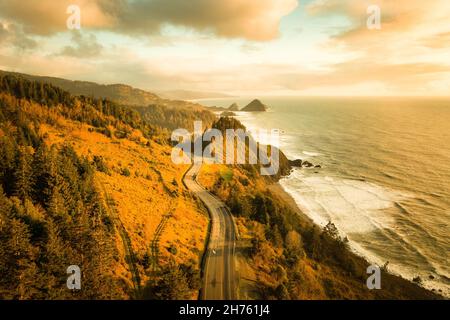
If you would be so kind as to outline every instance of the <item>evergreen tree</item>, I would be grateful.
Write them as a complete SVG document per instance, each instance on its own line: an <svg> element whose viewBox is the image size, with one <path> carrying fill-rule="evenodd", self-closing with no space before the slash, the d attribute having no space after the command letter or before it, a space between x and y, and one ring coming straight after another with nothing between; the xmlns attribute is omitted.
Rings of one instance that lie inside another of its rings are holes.
<svg viewBox="0 0 450 320"><path fill-rule="evenodd" d="M48 186L48 181L50 177L49 173L48 162L47 164L48 159L47 155L49 152L47 146L43 143L41 143L38 148L35 152L33 156L32 167L34 179L34 184L33 188L34 190L33 199L40 204L44 205L46 199L44 193Z"/></svg>
<svg viewBox="0 0 450 320"><path fill-rule="evenodd" d="M18 197L23 201L28 198L32 196L33 178L31 164L32 157L29 150L25 147L19 147L17 158L17 165L14 174L15 183L14 190L14 194Z"/></svg>
<svg viewBox="0 0 450 320"><path fill-rule="evenodd" d="M6 137L0 138L0 182L6 194L11 195L13 192L14 184L13 186L14 178L14 172L16 153L17 148L14 140L9 138L5 136Z"/></svg>
<svg viewBox="0 0 450 320"><path fill-rule="evenodd" d="M253 201L254 206L254 210L253 219L263 224L268 224L270 219L268 211L266 205L266 201L264 196L258 193L255 197Z"/></svg>
<svg viewBox="0 0 450 320"><path fill-rule="evenodd" d="M38 279L34 260L36 256L36 249L30 244L30 233L26 224L15 218L6 220L6 226L0 230L0 240L2 244L2 258L0 262L0 270L2 270L2 274L6 274L9 276L0 278L0 289L5 298L14 299L25 299L30 298L33 293L34 282ZM27 286L30 290L27 294Z"/></svg>
<svg viewBox="0 0 450 320"><path fill-rule="evenodd" d="M178 266L172 261L164 270L161 279L157 283L153 290L154 298L161 300L184 300L188 299L190 294L189 283L187 279L180 266Z"/></svg>

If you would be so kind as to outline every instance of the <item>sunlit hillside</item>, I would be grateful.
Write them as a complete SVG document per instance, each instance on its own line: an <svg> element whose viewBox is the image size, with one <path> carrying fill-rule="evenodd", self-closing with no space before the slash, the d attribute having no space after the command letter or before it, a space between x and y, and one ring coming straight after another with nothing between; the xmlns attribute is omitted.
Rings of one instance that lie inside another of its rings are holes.
<svg viewBox="0 0 450 320"><path fill-rule="evenodd" d="M143 285L149 278L149 273L153 267L151 243L155 236L155 231L166 215L170 216L161 235L159 245L160 251L159 264L167 264L168 259L174 259L177 263L198 265L203 251L207 228L207 215L182 187L182 177L188 166L175 166L170 159L170 148L145 139L139 131L134 131L130 139L121 139L109 138L99 133L89 132L91 127L67 121L61 121L62 126L57 128L49 125L41 126L39 133L46 137L45 141L50 145L71 144L80 156L84 156L91 160L101 159L101 171L97 171L95 175L97 188L102 192L105 203L109 196L114 200L107 204L110 211L116 211L130 238ZM122 269L117 275L131 281L130 269ZM123 246L118 240L118 246L124 256Z"/></svg>
<svg viewBox="0 0 450 320"><path fill-rule="evenodd" d="M103 282L98 285L102 287L97 294L93 292L85 298L138 298L144 295L163 298L196 298L198 293L199 268L204 248L208 222L206 212L199 204L183 187L182 178L188 166L175 166L170 159L170 149L163 131L140 123L138 114L124 116L125 109L94 100L89 102L71 96L50 86L29 82L20 78L1 78L2 90L0 97L1 115L0 137L2 141L2 185L6 203L2 208L2 217L10 217L12 223L17 220L26 234L32 232L25 245L38 255L31 254L24 266L27 271L30 265L48 281L64 282L67 276L64 266L59 269L51 262L53 273L47 275L48 270L40 270L40 256L48 257L44 245L48 226L55 224L60 234L70 219L77 218L77 213L68 208L55 211L47 198L42 198L47 189L57 194L63 207L73 202L70 190L45 188L44 193L33 193L38 183L43 182L39 175L45 175L48 169L32 166L42 150L73 150L92 173L91 186L97 197L93 200L105 222L100 224L107 228L95 246L101 250L103 241L111 238L113 246L103 265L90 267L92 272L107 270L104 274L114 283L114 288L105 289ZM33 236L34 230L27 212L17 214L14 206L33 205L43 225L42 236ZM21 298L53 298L45 295L45 288L38 285L33 292L26 286ZM13 295L16 290L6 284L0 285L0 294L6 296ZM177 281L169 285L174 292L167 292L164 281ZM76 261L84 253L79 247L79 253L71 253ZM2 273L13 276L6 265L2 265ZM19 179L21 172L27 172L26 183ZM16 164L15 157L21 158L26 149L25 157ZM78 189L72 178L66 182ZM66 179L64 171L55 179ZM2 234L1 241L7 241L6 234ZM169 274L174 269L180 271L176 274ZM2 259L2 264L8 263L8 258ZM88 276L85 286L90 287ZM64 298L55 293L54 298ZM85 267L80 259L80 268ZM65 185L59 182L57 188Z"/></svg>

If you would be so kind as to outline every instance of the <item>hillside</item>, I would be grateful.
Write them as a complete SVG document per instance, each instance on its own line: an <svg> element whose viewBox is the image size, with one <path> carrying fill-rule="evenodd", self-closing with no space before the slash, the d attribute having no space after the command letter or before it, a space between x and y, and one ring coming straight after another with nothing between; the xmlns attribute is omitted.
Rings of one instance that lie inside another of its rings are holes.
<svg viewBox="0 0 450 320"><path fill-rule="evenodd" d="M340 237L335 227L331 222L323 229L316 226L300 211L292 199L284 193L276 182L279 176L265 177L260 175L259 165L203 165L198 179L201 184L227 204L236 220L240 238L237 244L239 259L238 268L240 297L246 299L370 299L436 299L441 297L405 279L388 273L386 268L382 270L382 290L368 290L365 284L368 276L366 272L369 263L351 251L346 240ZM245 128L234 118L221 118L212 125L223 132L229 128ZM287 158L281 161L280 167L284 174L290 170Z"/></svg>
<svg viewBox="0 0 450 320"><path fill-rule="evenodd" d="M158 92L158 95L163 98L167 99L178 100L188 100L209 99L226 98L230 98L231 96L223 93L215 92L187 91L189 90L169 90L171 91L166 91Z"/></svg>
<svg viewBox="0 0 450 320"><path fill-rule="evenodd" d="M245 128L238 120L226 117L214 121L212 114L203 110L176 110L157 105L145 107L129 107L104 99L73 95L48 83L32 81L16 75L0 75L0 272L0 299L196 299L200 288L200 269L208 231L208 215L202 204L186 190L182 180L189 165L173 165L168 134L173 126L186 126L198 117L211 122L211 126L220 130ZM271 177L260 176L260 165L203 165L198 181L225 202L236 219L239 235L238 249L239 297L251 299L434 299L440 297L404 279L390 274L383 268L383 290L368 291L365 286L367 262L351 252L345 239L341 239L332 223L322 230L313 225L283 194L276 190L276 181L291 170L289 161L281 152L279 173ZM83 291L73 292L66 289L67 267L74 264L81 267Z"/></svg>
<svg viewBox="0 0 450 320"><path fill-rule="evenodd" d="M142 121L138 113L108 101L72 96L68 92L44 83L27 81L20 77L0 76L0 222L0 269L3 276L0 282L0 299L127 299L143 297L158 299L192 299L197 297L199 282L199 267L205 240L208 220L203 208L184 189L181 179L188 166L175 166L170 159L171 149L159 129ZM79 265L82 271L82 292L72 292L65 287L67 267L73 264Z"/></svg>
<svg viewBox="0 0 450 320"><path fill-rule="evenodd" d="M135 106L139 106L158 105L169 108L203 110L203 106L199 104L177 99L171 100L172 98L166 99L162 98L156 94L143 90L131 87L132 86L121 84L111 84L107 85L84 81L74 81L60 78L40 76L4 71L0 71L0 75L9 75L21 77L28 80L41 82L51 84L77 96L81 95L98 99L107 99L122 105ZM175 95L170 96L175 97Z"/></svg>

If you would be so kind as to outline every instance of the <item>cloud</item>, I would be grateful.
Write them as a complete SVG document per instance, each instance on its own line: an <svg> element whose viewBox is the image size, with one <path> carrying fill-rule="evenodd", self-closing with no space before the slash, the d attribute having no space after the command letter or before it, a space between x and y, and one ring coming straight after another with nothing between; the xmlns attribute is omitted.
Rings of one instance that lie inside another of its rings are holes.
<svg viewBox="0 0 450 320"><path fill-rule="evenodd" d="M426 47L435 49L448 48L450 45L450 31L448 32L443 32L434 34L423 39L421 43Z"/></svg>
<svg viewBox="0 0 450 320"><path fill-rule="evenodd" d="M428 82L438 78L440 74L447 77L450 72L450 65L444 65L435 63L412 63L394 64L384 63L380 61L376 62L371 62L361 59L355 59L350 61L333 65L329 71L320 73L314 72L290 72L277 75L277 82L285 88L292 90L305 90L313 88L328 87L332 86L336 88L354 85L358 85L379 83L391 89L391 92L403 92L408 91L413 92L418 88L422 91L426 91ZM375 86L372 95L377 95Z"/></svg>
<svg viewBox="0 0 450 320"><path fill-rule="evenodd" d="M6 41L9 35L9 34L8 30L7 30L5 25L1 22L0 23L0 44L5 41Z"/></svg>
<svg viewBox="0 0 450 320"><path fill-rule="evenodd" d="M113 26L113 17L108 14L109 0L61 0L57 1L49 0L36 0L20 1L0 0L0 16L23 26L24 32L35 35L47 36L59 32L67 31L66 22L69 16L66 12L69 5L74 4L79 6L82 11L82 23L88 28L105 28ZM122 2L119 0L111 0L111 2L117 3Z"/></svg>
<svg viewBox="0 0 450 320"><path fill-rule="evenodd" d="M281 18L294 10L298 4L297 0L229 0L225 1L207 0L153 0L149 1L137 0L63 0L59 1L47 0L29 0L25 3L17 1L0 0L0 14L23 25L26 32L41 35L49 35L66 30L66 8L71 4L79 5L81 10L82 27L90 29L99 29L131 35L148 35L158 33L166 25L171 25L189 28L201 32L209 32L221 37L232 38L241 38L258 41L264 41L273 39L277 37Z"/></svg>
<svg viewBox="0 0 450 320"><path fill-rule="evenodd" d="M132 32L145 32L145 28L160 27L165 23L192 28L201 31L210 31L220 36L234 38L242 38L260 41L275 39L278 35L278 29L281 18L291 12L297 5L297 0L230 0L226 1L194 0L189 1L181 0L155 0L149 2L137 1L132 5L122 21L122 27Z"/></svg>
<svg viewBox="0 0 450 320"><path fill-rule="evenodd" d="M445 4L445 0L436 0L425 7L422 0L397 0L395 1L385 0L316 0L307 5L307 12L312 15L340 15L345 16L359 27L366 27L367 10L369 6L376 5L380 7L384 22L392 25L401 26L407 26L418 22L431 10L437 7L442 7L442 4Z"/></svg>
<svg viewBox="0 0 450 320"><path fill-rule="evenodd" d="M281 19L294 10L299 0L101 0L30 0L26 2L0 0L0 60L2 67L24 72L56 75L73 79L85 79L105 83L123 82L149 90L186 89L246 93L300 92L304 94L413 94L419 93L432 94L446 92L449 82L450 26L448 22L450 7L448 0L434 0L428 3L417 0L319 0L306 2L307 14L299 10L283 23L284 36L275 41L267 42L278 37ZM69 4L80 5L82 29L78 32L66 32L66 9ZM380 5L382 16L382 30L370 30L366 29L367 7L373 4ZM247 41L226 41L234 38L251 40ZM72 42L66 42L72 36Z"/></svg>
<svg viewBox="0 0 450 320"><path fill-rule="evenodd" d="M7 24L0 21L0 43L5 44L10 44L15 48L23 51L33 49L37 46L37 42L33 39L29 37L23 32L21 28L14 24Z"/></svg>
<svg viewBox="0 0 450 320"><path fill-rule="evenodd" d="M447 18L450 13L450 3L446 0L436 0L425 3L421 0L363 0L359 1L345 0L317 0L308 5L308 12L315 16L338 16L345 17L350 22L350 26L330 37L323 45L323 49L331 51L335 48L343 48L343 50L357 54L358 59L348 61L347 63L334 65L329 79L322 77L311 77L313 83L319 85L323 82L327 84L334 80L336 85L348 84L352 81L356 84L366 81L376 81L399 90L411 89L414 82L417 89L426 88L428 84L448 73L450 64L445 53L450 54L450 25ZM369 30L366 25L368 16L367 11L368 5L377 4L381 10L381 30Z"/></svg>
<svg viewBox="0 0 450 320"><path fill-rule="evenodd" d="M73 33L72 40L75 44L75 46L65 46L59 55L63 55L80 58L97 57L101 52L103 48L97 41L97 38L92 34L84 36L78 31Z"/></svg>
<svg viewBox="0 0 450 320"><path fill-rule="evenodd" d="M333 38L346 44L356 46L370 45L376 43L382 45L386 45L386 41L390 41L395 42L395 38L404 38L407 32L410 38L415 36L417 32L425 32L434 33L442 28L446 29L450 32L450 26L448 23L448 16L450 13L450 3L446 0L435 0L425 4L422 0L363 0L359 1L349 0L315 0L307 6L307 10L311 15L318 16L329 16L336 15L346 17L351 24L351 26L340 32ZM369 30L366 26L366 22L368 17L367 8L371 5L379 5L381 12L382 31L377 31ZM430 26L434 26L434 30L430 30Z"/></svg>

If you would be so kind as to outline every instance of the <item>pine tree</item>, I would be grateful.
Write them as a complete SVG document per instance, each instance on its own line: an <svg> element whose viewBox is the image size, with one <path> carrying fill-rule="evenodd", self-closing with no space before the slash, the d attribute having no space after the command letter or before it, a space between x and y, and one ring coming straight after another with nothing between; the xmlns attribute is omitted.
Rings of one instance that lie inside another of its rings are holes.
<svg viewBox="0 0 450 320"><path fill-rule="evenodd" d="M45 187L43 194L45 201L45 206L48 210L50 214L55 215L60 215L66 212L65 209L64 199L60 191L62 189L66 188L64 179L60 176L58 168L58 158L57 151L56 147L52 147L48 155L47 160L47 174L46 178Z"/></svg>
<svg viewBox="0 0 450 320"><path fill-rule="evenodd" d="M270 220L265 201L265 197L261 194L257 194L254 199L253 202L254 206L254 210L253 219L263 224L268 224Z"/></svg>
<svg viewBox="0 0 450 320"><path fill-rule="evenodd" d="M62 299L67 298L67 291L65 287L65 283L67 278L66 270L68 261L71 261L72 250L67 246L65 246L62 238L60 235L61 231L57 225L52 219L48 219L46 225L47 237L42 254L45 258L42 263L42 268L46 275L46 282L43 288L49 293L48 299Z"/></svg>
<svg viewBox="0 0 450 320"><path fill-rule="evenodd" d="M14 141L9 137L6 136L0 139L0 182L3 187L4 192L9 195L13 194L14 171L16 152L17 147Z"/></svg>
<svg viewBox="0 0 450 320"><path fill-rule="evenodd" d="M22 79L20 79L17 81L16 88L16 92L18 97L21 98L25 98L26 95L25 94L24 84Z"/></svg>
<svg viewBox="0 0 450 320"><path fill-rule="evenodd" d="M25 147L19 147L17 158L17 164L16 169L14 173L15 185L14 190L14 194L18 197L23 201L31 197L32 193L33 182L33 178L31 164L31 156L29 150Z"/></svg>
<svg viewBox="0 0 450 320"><path fill-rule="evenodd" d="M164 300L184 300L189 298L190 293L189 284L184 273L182 271L180 267L176 265L176 263L172 261L164 270L161 278L153 289L153 294L155 299Z"/></svg>
<svg viewBox="0 0 450 320"><path fill-rule="evenodd" d="M26 224L15 218L13 218L7 221L7 226L0 231L0 241L2 245L3 252L0 267L2 274L6 274L9 276L0 278L0 289L5 295L4 297L15 299L24 299L29 298L34 286L33 282L37 279L34 259L36 255L36 249L30 244L30 233ZM30 292L25 288L29 288Z"/></svg>
<svg viewBox="0 0 450 320"><path fill-rule="evenodd" d="M48 162L48 149L45 144L46 143L41 143L36 151L33 156L32 168L33 172L34 180L34 184L33 188L34 190L33 199L40 204L44 205L46 200L44 194L45 191L48 185L48 180L50 176L48 171L49 171L48 165L47 160Z"/></svg>

